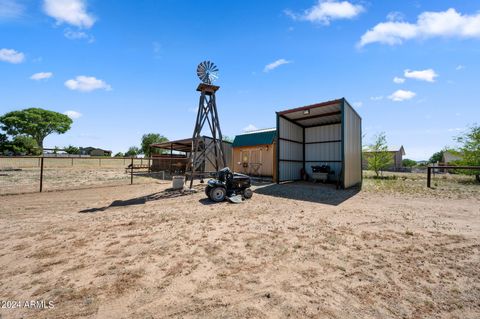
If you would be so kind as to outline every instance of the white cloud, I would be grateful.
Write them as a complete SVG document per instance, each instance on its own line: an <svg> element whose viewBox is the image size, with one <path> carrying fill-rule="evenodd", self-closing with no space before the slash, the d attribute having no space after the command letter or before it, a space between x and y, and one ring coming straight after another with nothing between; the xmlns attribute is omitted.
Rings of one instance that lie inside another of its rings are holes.
<svg viewBox="0 0 480 319"><path fill-rule="evenodd" d="M64 114L71 118L72 119L77 119L81 117L82 115L81 113L73 110L69 110L62 113Z"/></svg>
<svg viewBox="0 0 480 319"><path fill-rule="evenodd" d="M361 13L365 10L363 6L359 5L355 5L348 1L324 0L319 0L316 5L308 9L302 14L296 14L289 11L285 11L286 14L296 20L306 20L312 22L319 22L325 25L329 25L332 20L345 19L351 19L355 17Z"/></svg>
<svg viewBox="0 0 480 319"><path fill-rule="evenodd" d="M66 23L80 28L90 28L95 24L95 19L92 14L87 12L87 6L85 0L44 0L43 9L46 14L56 20L58 24Z"/></svg>
<svg viewBox="0 0 480 319"><path fill-rule="evenodd" d="M434 82L436 77L438 77L438 74L432 69L428 69L416 71L414 71L406 69L404 72L404 76L407 78L411 78L424 81L430 82Z"/></svg>
<svg viewBox="0 0 480 319"><path fill-rule="evenodd" d="M103 89L108 91L112 89L111 86L104 81L94 77L84 76L78 76L74 79L68 80L64 83L66 87L72 90L77 90L83 92L88 92L99 89Z"/></svg>
<svg viewBox="0 0 480 319"><path fill-rule="evenodd" d="M383 96L373 96L369 98L373 101L378 101L383 99Z"/></svg>
<svg viewBox="0 0 480 319"><path fill-rule="evenodd" d="M0 20L5 19L14 19L23 16L25 10L25 6L14 0L0 0Z"/></svg>
<svg viewBox="0 0 480 319"><path fill-rule="evenodd" d="M393 80L393 82L397 84L401 84L405 82L405 79L400 77L394 77Z"/></svg>
<svg viewBox="0 0 480 319"><path fill-rule="evenodd" d="M7 62L15 64L21 63L25 60L25 55L21 52L12 49L8 49L2 48L4 49L0 49L0 61L1 61Z"/></svg>
<svg viewBox="0 0 480 319"><path fill-rule="evenodd" d="M465 128L450 128L446 131L451 132L460 132L465 130Z"/></svg>
<svg viewBox="0 0 480 319"><path fill-rule="evenodd" d="M153 48L154 58L158 59L161 58L161 54L162 48L160 43L156 41L154 41L153 43L152 41Z"/></svg>
<svg viewBox="0 0 480 319"><path fill-rule="evenodd" d="M452 8L439 12L424 12L418 16L416 23L411 23L400 21L381 22L363 34L359 43L360 47L368 44L377 42L390 45L400 44L407 40L416 38L447 37L470 38L480 38L480 13L469 15L463 15Z"/></svg>
<svg viewBox="0 0 480 319"><path fill-rule="evenodd" d="M95 40L95 38L85 32L81 31L76 31L69 28L66 28L64 31L64 35L67 39L72 40L77 40L84 39L88 40L88 43L93 43Z"/></svg>
<svg viewBox="0 0 480 319"><path fill-rule="evenodd" d="M53 74L52 72L38 72L40 73L36 73L31 76L30 79L35 80L41 80L50 78L54 75Z"/></svg>
<svg viewBox="0 0 480 319"><path fill-rule="evenodd" d="M465 66L463 65L458 65L455 69L458 71L465 69Z"/></svg>
<svg viewBox="0 0 480 319"><path fill-rule="evenodd" d="M243 128L243 131L246 132L258 130L258 129L255 125L251 124L250 123L247 127Z"/></svg>
<svg viewBox="0 0 480 319"><path fill-rule="evenodd" d="M282 58L283 59L279 59L265 66L264 71L264 72L268 72L282 65L292 63L292 61L289 61Z"/></svg>
<svg viewBox="0 0 480 319"><path fill-rule="evenodd" d="M411 99L416 96L416 93L406 90L398 90L389 96L387 97L390 99L397 102Z"/></svg>
<svg viewBox="0 0 480 319"><path fill-rule="evenodd" d="M361 108L363 106L363 102L359 101L355 102L352 103L353 107L357 108Z"/></svg>

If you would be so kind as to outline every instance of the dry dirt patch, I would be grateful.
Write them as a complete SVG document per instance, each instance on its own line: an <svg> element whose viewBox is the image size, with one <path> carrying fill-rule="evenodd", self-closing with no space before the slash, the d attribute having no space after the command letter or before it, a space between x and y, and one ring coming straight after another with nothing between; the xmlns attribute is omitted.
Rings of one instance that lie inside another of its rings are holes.
<svg viewBox="0 0 480 319"><path fill-rule="evenodd" d="M45 310L1 309L2 318L199 318L301 318L478 318L480 314L480 220L480 197L453 199L396 192L381 194L368 189L343 196L341 201L334 201L334 190L306 185L284 186L280 197L274 196L274 188L258 190L253 199L237 205L227 203L209 204L202 191L192 195L174 196L165 191L168 185L129 185L116 187L36 194L1 196L0 239L3 244L0 248L0 299L29 300L53 300L56 308ZM316 192L324 200L309 201L307 196L315 196Z"/></svg>

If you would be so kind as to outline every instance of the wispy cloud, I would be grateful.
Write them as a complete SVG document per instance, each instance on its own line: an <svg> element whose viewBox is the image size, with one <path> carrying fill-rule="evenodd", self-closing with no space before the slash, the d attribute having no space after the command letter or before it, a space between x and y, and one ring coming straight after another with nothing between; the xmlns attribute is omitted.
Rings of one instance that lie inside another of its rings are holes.
<svg viewBox="0 0 480 319"><path fill-rule="evenodd" d="M438 74L432 69L421 70L415 71L407 69L404 72L404 76L407 78L411 78L424 81L430 82L434 82L436 77L438 77Z"/></svg>
<svg viewBox="0 0 480 319"><path fill-rule="evenodd" d="M416 96L416 93L406 90L397 90L389 96L387 97L393 101L398 102L407 100L411 99Z"/></svg>
<svg viewBox="0 0 480 319"><path fill-rule="evenodd" d="M19 18L23 16L25 11L25 6L17 1L15 0L0 0L0 20L4 20L15 19Z"/></svg>
<svg viewBox="0 0 480 319"><path fill-rule="evenodd" d="M65 82L65 86L71 90L76 90L82 92L90 92L96 90L101 89L109 91L112 89L111 86L104 81L90 76L78 76L74 79L70 79Z"/></svg>
<svg viewBox="0 0 480 319"><path fill-rule="evenodd" d="M476 38L480 38L480 13L469 15L463 15L455 10L453 7L445 11L435 12L424 12L418 16L416 23L411 23L400 21L393 21L383 22L378 24L363 34L358 44L361 47L375 42L391 45L397 45L402 43L407 40L437 37Z"/></svg>
<svg viewBox="0 0 480 319"><path fill-rule="evenodd" d="M95 21L94 17L91 13L87 12L87 5L85 0L44 0L43 7L44 12L49 16L56 20L57 24L62 24L64 23L81 28L90 28L94 25Z"/></svg>
<svg viewBox="0 0 480 319"><path fill-rule="evenodd" d="M374 96L370 97L370 100L375 101L379 101L383 99L385 97L381 96Z"/></svg>
<svg viewBox="0 0 480 319"><path fill-rule="evenodd" d="M288 60L281 58L283 59L279 59L269 64L267 64L264 68L264 72L268 72L277 68L282 65L287 64L289 64L293 62Z"/></svg>
<svg viewBox="0 0 480 319"><path fill-rule="evenodd" d="M93 43L95 40L96 39L92 36L83 31L76 31L69 28L66 28L64 31L64 35L67 39L72 40L77 40L84 39L88 41L88 43Z"/></svg>
<svg viewBox="0 0 480 319"><path fill-rule="evenodd" d="M24 53L16 51L17 50L2 48L4 49L0 49L0 61L16 64L22 63L24 61L25 57Z"/></svg>
<svg viewBox="0 0 480 319"><path fill-rule="evenodd" d="M458 71L465 69L465 66L463 65L458 65L455 69Z"/></svg>
<svg viewBox="0 0 480 319"><path fill-rule="evenodd" d="M357 16L365 10L363 6L354 4L348 1L324 0L319 0L317 4L306 10L301 14L297 14L289 10L285 10L285 13L293 19L296 20L304 20L312 22L316 22L321 23L325 25L329 25L333 20L344 19L351 19Z"/></svg>
<svg viewBox="0 0 480 319"><path fill-rule="evenodd" d="M356 101L358 102L353 102L353 107L357 108L361 108L363 106L363 102L361 101Z"/></svg>
<svg viewBox="0 0 480 319"><path fill-rule="evenodd" d="M36 73L31 76L30 75L30 79L35 80L42 80L50 78L54 75L53 74L52 72L38 72L40 73Z"/></svg>
<svg viewBox="0 0 480 319"><path fill-rule="evenodd" d="M156 41L155 41L153 42L152 42L154 58L157 59L161 58L161 56L162 48L160 43Z"/></svg>
<svg viewBox="0 0 480 319"><path fill-rule="evenodd" d="M258 129L255 125L251 124L250 124L244 128L243 129L244 132L248 132L258 130Z"/></svg>
<svg viewBox="0 0 480 319"><path fill-rule="evenodd" d="M397 84L401 84L405 82L405 79L400 77L394 77L393 80L393 82Z"/></svg>
<svg viewBox="0 0 480 319"><path fill-rule="evenodd" d="M73 110L69 110L62 113L64 114L71 118L72 119L77 119L81 117L82 115L81 113Z"/></svg>

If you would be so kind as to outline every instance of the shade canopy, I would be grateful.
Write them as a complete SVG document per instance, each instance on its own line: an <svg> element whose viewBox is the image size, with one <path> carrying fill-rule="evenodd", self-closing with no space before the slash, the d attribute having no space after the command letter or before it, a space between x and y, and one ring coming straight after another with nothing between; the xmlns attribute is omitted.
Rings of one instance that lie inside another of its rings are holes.
<svg viewBox="0 0 480 319"><path fill-rule="evenodd" d="M340 123L342 118L341 113L341 106L344 100L340 99L319 103L278 112L279 116L283 117L289 120L302 127L310 127L322 125Z"/></svg>

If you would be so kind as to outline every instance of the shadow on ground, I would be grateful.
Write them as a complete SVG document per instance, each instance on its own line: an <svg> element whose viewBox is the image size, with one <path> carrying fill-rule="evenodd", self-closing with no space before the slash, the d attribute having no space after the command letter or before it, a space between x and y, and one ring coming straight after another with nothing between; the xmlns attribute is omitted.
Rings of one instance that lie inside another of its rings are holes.
<svg viewBox="0 0 480 319"><path fill-rule="evenodd" d="M178 190L170 188L160 192L154 193L148 195L130 199L124 200L117 200L113 201L110 205L102 207L94 208L90 208L79 211L79 213L94 213L106 210L113 207L122 207L136 205L142 205L149 201L153 201L191 195L195 193L203 190L204 186L202 185L194 185L193 190L188 189Z"/></svg>
<svg viewBox="0 0 480 319"><path fill-rule="evenodd" d="M258 184L254 186L254 192L258 194L296 200L313 202L331 205L338 205L356 195L360 191L360 187L354 187L347 189L336 189L336 186L332 184L319 184L308 182L289 182L291 183L273 184L274 183L266 184Z"/></svg>

